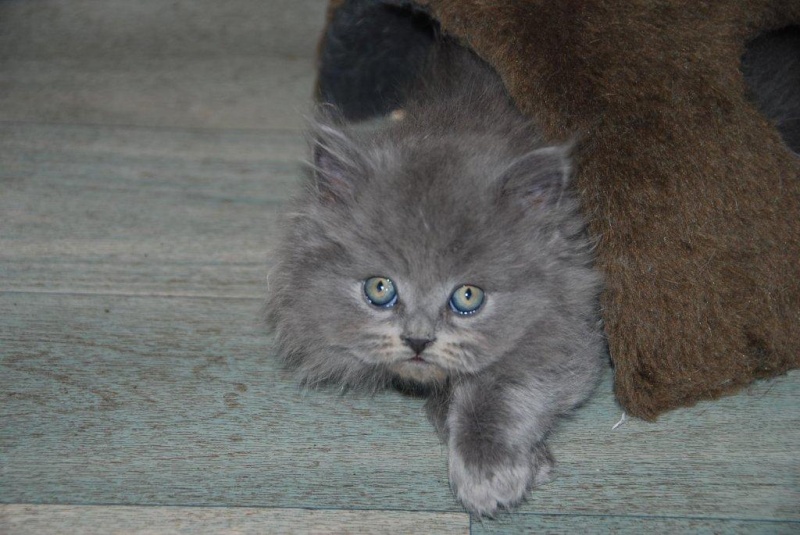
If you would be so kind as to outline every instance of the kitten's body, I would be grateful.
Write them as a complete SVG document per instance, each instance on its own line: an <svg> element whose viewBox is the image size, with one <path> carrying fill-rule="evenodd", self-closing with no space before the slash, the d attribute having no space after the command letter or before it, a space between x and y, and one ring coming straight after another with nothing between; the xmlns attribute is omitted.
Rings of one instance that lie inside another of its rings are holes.
<svg viewBox="0 0 800 535"><path fill-rule="evenodd" d="M288 218L288 232L278 254L278 264L270 279L269 319L276 332L280 355L298 369L306 383L334 382L354 386L385 386L398 381L422 385L430 391L429 414L448 445L450 480L456 494L470 511L484 515L519 502L531 485L545 481L551 462L544 440L558 417L582 402L593 389L605 360L597 300L601 281L591 266L590 248L574 196L565 187L569 167L565 147L543 147L535 128L514 108L496 74L469 53L446 42L438 44L432 65L404 108L404 119L369 125L344 124L328 115L314 126L314 167L307 189ZM395 303L378 307L365 295L366 282L378 277L396 290ZM453 306L454 293L465 286L485 292L485 300L474 313L462 313Z"/></svg>

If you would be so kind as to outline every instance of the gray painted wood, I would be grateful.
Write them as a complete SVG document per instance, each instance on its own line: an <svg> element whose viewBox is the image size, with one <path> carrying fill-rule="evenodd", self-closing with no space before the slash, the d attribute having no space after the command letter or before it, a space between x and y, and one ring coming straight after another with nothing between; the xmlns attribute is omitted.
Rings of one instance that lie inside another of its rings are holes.
<svg viewBox="0 0 800 535"><path fill-rule="evenodd" d="M272 533L321 534L332 533L354 534L391 532L395 533L468 534L471 527L467 513L437 513L389 511L310 510L247 508L136 507L102 506L0 505L0 531L6 535L42 535L66 533L79 533L83 535L130 534L185 534L198 535L227 533L240 535Z"/></svg>
<svg viewBox="0 0 800 535"><path fill-rule="evenodd" d="M644 533L714 535L722 534L733 535L767 534L774 535L787 535L800 533L800 523L794 522L762 521L748 521L717 519L626 517L544 515L518 514L491 521L475 522L471 530L472 534L540 533L572 535L578 533L612 533L616 535L640 535Z"/></svg>
<svg viewBox="0 0 800 535"><path fill-rule="evenodd" d="M327 4L324 0L226 0L178 0L166 3L156 0L73 0L67 3L57 0L43 0L35 2L0 2L0 120L106 124L234 128L302 128L302 114L308 111L313 89L315 51Z"/></svg>
<svg viewBox="0 0 800 535"><path fill-rule="evenodd" d="M251 296L265 294L270 255L278 234L278 213L284 208L300 177L306 142L301 134L285 130L237 131L42 125L7 123L0 125L0 271L0 289L38 291L141 294Z"/></svg>
<svg viewBox="0 0 800 535"><path fill-rule="evenodd" d="M0 120L35 122L132 125L146 126L247 129L272 128L303 128L302 115L308 111L314 84L313 61L307 58L262 57L204 58L168 58L24 60L13 58L0 61Z"/></svg>
<svg viewBox="0 0 800 535"><path fill-rule="evenodd" d="M183 58L278 57L313 57L327 4L325 0L192 0L70 0L67 4L59 0L37 0L36 2L0 1L0 59L6 58L50 60L57 59L74 59L87 60L102 59L179 57Z"/></svg>
<svg viewBox="0 0 800 535"><path fill-rule="evenodd" d="M311 507L460 511L448 490L445 453L425 420L419 401L388 393L370 397L298 390L292 378L270 359L269 342L257 323L259 299L184 298L7 292L0 295L2 355L0 388L5 398L0 414L3 471L0 475L0 503L35 503ZM553 449L559 463L556 481L536 491L521 512L798 520L797 389L800 373L757 386L748 394L670 414L655 425L633 420L611 432L619 413L611 397L610 375L596 397L554 436Z"/></svg>
<svg viewBox="0 0 800 535"><path fill-rule="evenodd" d="M306 393L270 358L268 341L257 321L261 302L255 299L165 298L67 294L0 293L0 339L3 345L0 386L4 396L0 437L4 465L0 478L0 503L45 503L370 508L425 510L456 510L446 483L443 454L421 411L420 402L403 399L399 395L342 397L334 392Z"/></svg>

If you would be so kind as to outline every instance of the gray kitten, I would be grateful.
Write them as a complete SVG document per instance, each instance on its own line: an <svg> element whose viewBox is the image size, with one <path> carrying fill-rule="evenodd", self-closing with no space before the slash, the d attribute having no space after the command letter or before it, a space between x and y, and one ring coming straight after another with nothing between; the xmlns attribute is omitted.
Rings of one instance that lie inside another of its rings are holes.
<svg viewBox="0 0 800 535"><path fill-rule="evenodd" d="M443 41L435 49L430 66L403 111L404 119L357 125L345 123L323 109L313 127L313 163L306 189L287 218L287 232L277 254L278 262L270 277L269 321L275 332L280 356L298 370L306 384L334 383L352 387L416 386L429 392L428 412L449 450L449 476L453 491L471 513L491 515L521 501L530 487L547 481L552 462L545 441L558 418L585 400L594 388L606 360L597 300L600 284L576 198L567 187L570 168L567 146L544 146L534 126L517 111L496 74L473 54Z"/></svg>

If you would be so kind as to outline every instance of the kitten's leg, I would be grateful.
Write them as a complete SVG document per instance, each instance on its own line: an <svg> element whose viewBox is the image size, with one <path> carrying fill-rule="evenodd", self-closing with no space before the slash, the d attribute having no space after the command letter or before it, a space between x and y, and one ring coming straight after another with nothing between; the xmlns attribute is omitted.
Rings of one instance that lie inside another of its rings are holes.
<svg viewBox="0 0 800 535"><path fill-rule="evenodd" d="M449 386L439 388L430 393L426 400L425 408L428 419L434 427L440 439L446 444L448 440L447 420L450 404L451 390Z"/></svg>
<svg viewBox="0 0 800 535"><path fill-rule="evenodd" d="M562 412L552 394L535 380L505 379L482 376L473 378L454 387L447 419L450 481L456 495L470 512L481 515L493 515L498 509L513 506L522 500L530 487L548 482L553 462L544 440L558 414Z"/></svg>

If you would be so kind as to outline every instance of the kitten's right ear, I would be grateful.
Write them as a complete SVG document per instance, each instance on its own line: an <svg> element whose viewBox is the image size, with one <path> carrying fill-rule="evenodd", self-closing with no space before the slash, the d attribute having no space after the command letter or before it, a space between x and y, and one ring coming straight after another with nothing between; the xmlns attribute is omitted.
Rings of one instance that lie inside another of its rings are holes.
<svg viewBox="0 0 800 535"><path fill-rule="evenodd" d="M353 200L355 181L366 172L364 161L355 145L344 132L334 127L323 124L316 124L314 129L312 166L314 177L314 183L322 201L333 203L345 203Z"/></svg>
<svg viewBox="0 0 800 535"><path fill-rule="evenodd" d="M518 159L502 172L498 179L500 190L500 197L506 199L511 198L521 202L525 206L533 208L553 205L558 203L569 182L571 168L569 156L571 145L544 147L528 153Z"/></svg>

